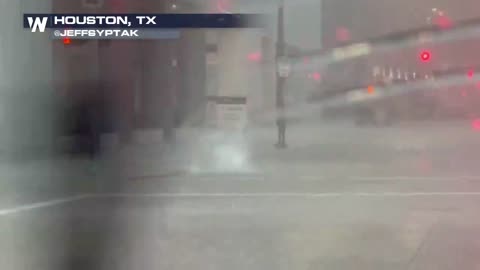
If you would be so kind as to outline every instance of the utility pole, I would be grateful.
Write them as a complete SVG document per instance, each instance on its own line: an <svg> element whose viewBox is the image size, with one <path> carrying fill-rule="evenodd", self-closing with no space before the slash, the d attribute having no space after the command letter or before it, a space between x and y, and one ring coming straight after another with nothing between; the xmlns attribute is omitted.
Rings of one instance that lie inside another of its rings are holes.
<svg viewBox="0 0 480 270"><path fill-rule="evenodd" d="M285 88L286 76L281 76L279 69L279 65L281 60L285 58L285 46L284 23L284 1L282 0L278 8L277 29L277 37L276 60L276 105L277 119L278 141L276 145L277 148L286 148L286 129L285 106Z"/></svg>
<svg viewBox="0 0 480 270"><path fill-rule="evenodd" d="M167 44L167 56L169 61L168 70L167 77L168 75L166 89L164 90L165 106L163 113L164 114L163 129L164 139L168 142L173 142L175 138L175 124L176 116L177 96L179 89L179 57L180 49L179 51L180 40L168 40L166 46ZM181 7L179 7L175 0L173 0L168 2L167 13L179 13Z"/></svg>

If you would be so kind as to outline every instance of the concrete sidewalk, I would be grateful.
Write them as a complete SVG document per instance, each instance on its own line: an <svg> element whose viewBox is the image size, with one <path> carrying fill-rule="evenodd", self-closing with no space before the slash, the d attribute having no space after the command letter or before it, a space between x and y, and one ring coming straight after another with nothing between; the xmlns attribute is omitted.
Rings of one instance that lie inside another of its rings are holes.
<svg viewBox="0 0 480 270"><path fill-rule="evenodd" d="M347 178L354 176L363 177L421 177L480 176L480 170L476 161L480 159L480 134L456 125L440 125L425 127L360 128L345 124L313 125L298 124L290 127L287 135L288 149L275 149L276 127L252 128L243 133L230 133L209 129L184 128L178 130L176 143L172 145L165 144L162 139L162 132L157 130L137 132L135 143L119 149L115 144L105 145L106 151L102 159L94 162L79 158L58 157L51 159L11 162L0 163L0 205L17 205L25 202L29 203L53 197L57 198L79 193L95 192L121 186L123 181L166 178L181 176L193 177L198 176L244 177L257 176L282 179Z"/></svg>

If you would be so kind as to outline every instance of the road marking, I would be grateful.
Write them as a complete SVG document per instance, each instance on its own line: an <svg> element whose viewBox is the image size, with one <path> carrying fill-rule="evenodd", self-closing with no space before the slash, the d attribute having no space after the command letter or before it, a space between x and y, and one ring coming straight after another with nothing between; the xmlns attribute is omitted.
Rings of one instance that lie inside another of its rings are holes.
<svg viewBox="0 0 480 270"><path fill-rule="evenodd" d="M466 196L480 196L480 192L349 192L313 193L291 193L273 192L271 193L115 193L93 194L87 194L75 196L67 198L53 200L31 204L16 207L7 209L0 209L0 216L5 216L19 213L58 205L88 198L146 198L150 197L191 198L251 198L274 197L309 198L322 198L355 197L433 197Z"/></svg>
<svg viewBox="0 0 480 270"><path fill-rule="evenodd" d="M161 197L184 198L219 198L242 197L283 197L318 198L345 197L424 197L447 196L480 196L480 192L347 192L315 193L291 193L274 192L270 193L108 193L92 195L92 197L103 198L136 198Z"/></svg>
<svg viewBox="0 0 480 270"><path fill-rule="evenodd" d="M0 216L5 216L18 213L37 209L49 207L62 204L80 200L90 197L92 195L83 194L85 195L80 195L61 199L57 199L48 201L25 205L15 207L7 209L0 209Z"/></svg>
<svg viewBox="0 0 480 270"><path fill-rule="evenodd" d="M238 180L239 182L254 181L275 181L279 178L294 178L303 181L322 181L334 179L336 177L330 176L330 177L321 175L317 176L303 175L273 174L201 174L169 175L162 175L157 175L132 176L129 179L134 182L136 181L147 180L163 181L166 180L172 181L179 180L184 180L188 178L192 178L199 181L218 181L220 180L224 181L226 177L228 181ZM355 177L346 176L343 178L353 181L359 180L364 181L377 181L381 180L400 181L404 180L407 181L411 180L426 181L440 181L463 180L480 180L480 176L403 176L400 175L396 176L353 176Z"/></svg>
<svg viewBox="0 0 480 270"><path fill-rule="evenodd" d="M205 198L240 197L335 197L342 196L342 193L107 193L105 194L101 194L93 195L93 197L106 198L112 198L116 197L121 198L146 198L150 197L155 198L155 197L190 198L201 197Z"/></svg>
<svg viewBox="0 0 480 270"><path fill-rule="evenodd" d="M144 175L132 176L128 178L132 181L147 180L154 180L158 181L165 180L173 181L178 180L182 180L190 178L201 181L218 181L219 179L223 181L226 178L233 180L250 181L258 181L265 180L265 175L261 174L255 174L233 173L187 173L167 174L158 174Z"/></svg>
<svg viewBox="0 0 480 270"><path fill-rule="evenodd" d="M88 198L149 198L147 197L156 198L214 198L262 198L271 197L276 198L280 197L303 198L328 198L351 197L439 197L462 196L480 196L480 192L358 192L304 193L289 193L274 192L270 193L115 193L93 194L87 194L75 196L67 198L53 200L31 204L16 207L7 209L0 209L0 216L5 216L19 213L58 205Z"/></svg>
<svg viewBox="0 0 480 270"><path fill-rule="evenodd" d="M357 177L350 177L350 179L355 180L393 180L391 181L400 180L418 180L435 181L439 181L458 180L480 180L480 177L470 176L462 176L440 177L433 177L411 176L378 176L366 177L361 176Z"/></svg>

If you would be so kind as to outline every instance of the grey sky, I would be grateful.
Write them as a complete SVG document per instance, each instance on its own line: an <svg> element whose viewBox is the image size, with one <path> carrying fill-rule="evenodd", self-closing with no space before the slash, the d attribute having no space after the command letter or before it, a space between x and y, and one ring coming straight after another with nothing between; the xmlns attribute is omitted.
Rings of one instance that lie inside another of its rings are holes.
<svg viewBox="0 0 480 270"><path fill-rule="evenodd" d="M285 32L287 43L306 49L315 49L321 47L321 0L285 0ZM274 19L275 17L277 9L276 8L280 1L276 0L262 0L262 3L258 3L261 1L241 0L243 5L247 5L248 4L250 12L264 12L271 15ZM277 25L274 20L274 25Z"/></svg>
<svg viewBox="0 0 480 270"><path fill-rule="evenodd" d="M291 0L286 2L285 8L286 36L288 43L307 49L320 48L321 46L321 0L307 1L301 1Z"/></svg>
<svg viewBox="0 0 480 270"><path fill-rule="evenodd" d="M305 49L311 49L321 47L321 0L285 0L285 8L286 38L288 43ZM236 13L265 13L272 16L272 27L276 26L275 17L278 5L282 0L224 0L230 2L231 10L229 11ZM211 5L215 0L184 0L187 1L205 1Z"/></svg>

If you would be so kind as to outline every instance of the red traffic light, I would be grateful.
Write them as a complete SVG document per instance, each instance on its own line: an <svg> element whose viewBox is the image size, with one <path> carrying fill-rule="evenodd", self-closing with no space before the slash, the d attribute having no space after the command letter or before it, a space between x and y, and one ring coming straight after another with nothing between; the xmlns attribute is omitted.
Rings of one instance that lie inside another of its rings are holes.
<svg viewBox="0 0 480 270"><path fill-rule="evenodd" d="M344 42L349 41L351 37L351 35L349 29L345 27L341 26L336 28L336 37L337 41Z"/></svg>
<svg viewBox="0 0 480 270"><path fill-rule="evenodd" d="M67 37L62 40L64 46L67 47L79 47L84 45L88 43L91 40L85 39L72 39Z"/></svg>
<svg viewBox="0 0 480 270"><path fill-rule="evenodd" d="M367 89L367 93L370 94L374 94L375 92L375 87L373 86L368 86Z"/></svg>
<svg viewBox="0 0 480 270"><path fill-rule="evenodd" d="M248 54L248 59L253 62L260 62L262 59L262 54L259 52L255 52Z"/></svg>
<svg viewBox="0 0 480 270"><path fill-rule="evenodd" d="M474 76L474 71L475 70L472 69L468 70L467 75L469 78L473 78Z"/></svg>
<svg viewBox="0 0 480 270"><path fill-rule="evenodd" d="M480 119L474 119L472 122L472 126L473 130L478 131L480 131Z"/></svg>
<svg viewBox="0 0 480 270"><path fill-rule="evenodd" d="M420 58L423 62L427 62L430 61L431 57L431 53L428 51L423 51L422 53L421 51Z"/></svg>

